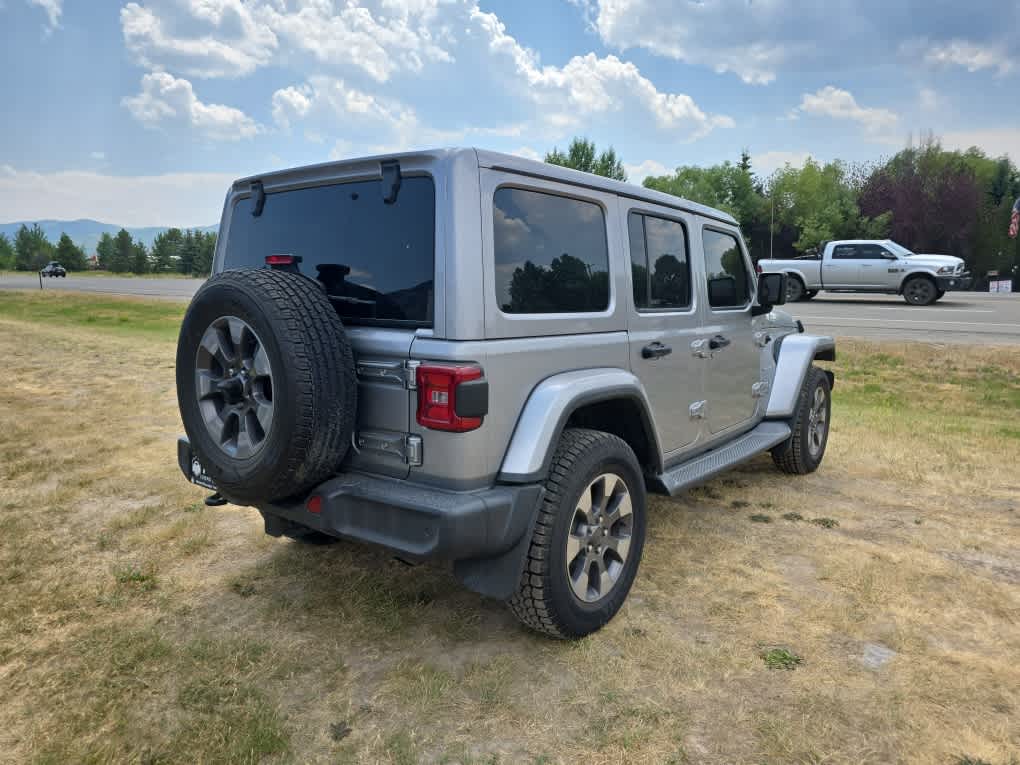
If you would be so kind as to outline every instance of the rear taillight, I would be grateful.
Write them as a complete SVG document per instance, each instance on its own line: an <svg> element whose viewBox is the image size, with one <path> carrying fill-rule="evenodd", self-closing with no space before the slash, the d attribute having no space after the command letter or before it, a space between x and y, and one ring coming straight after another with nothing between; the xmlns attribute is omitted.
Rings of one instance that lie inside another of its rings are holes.
<svg viewBox="0 0 1020 765"><path fill-rule="evenodd" d="M441 431L466 432L479 428L487 411L488 401L488 391L481 367L474 365L442 364L423 364L416 369L416 381L418 397L417 422L424 427Z"/></svg>

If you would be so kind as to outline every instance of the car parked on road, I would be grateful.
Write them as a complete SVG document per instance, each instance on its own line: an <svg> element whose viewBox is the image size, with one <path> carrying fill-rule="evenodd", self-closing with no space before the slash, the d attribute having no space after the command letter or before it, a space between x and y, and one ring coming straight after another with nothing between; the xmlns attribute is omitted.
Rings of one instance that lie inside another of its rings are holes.
<svg viewBox="0 0 1020 765"><path fill-rule="evenodd" d="M890 240L839 240L826 243L820 253L794 259L762 259L757 264L758 272L780 272L788 275L788 302L813 298L819 291L899 294L911 305L929 305L942 298L947 291L969 289L972 279L962 258L942 255L918 255Z"/></svg>
<svg viewBox="0 0 1020 765"><path fill-rule="evenodd" d="M196 294L183 321L177 353L177 393L187 437L178 441L178 462L185 477L233 503L257 507L271 536L349 538L386 546L404 560L446 559L461 582L476 592L504 600L524 624L553 636L573 638L598 630L619 610L634 580L645 541L648 491L674 494L766 450L785 473L804 474L819 467L827 445L833 375L813 363L836 358L833 339L805 334L799 322L775 308L785 298L785 275L755 275L736 221L728 214L666 194L539 162L470 148L399 154L290 169L238 180L228 192L211 277Z"/></svg>
<svg viewBox="0 0 1020 765"><path fill-rule="evenodd" d="M66 270L58 261L51 261L40 270L40 275L47 277L66 277Z"/></svg>

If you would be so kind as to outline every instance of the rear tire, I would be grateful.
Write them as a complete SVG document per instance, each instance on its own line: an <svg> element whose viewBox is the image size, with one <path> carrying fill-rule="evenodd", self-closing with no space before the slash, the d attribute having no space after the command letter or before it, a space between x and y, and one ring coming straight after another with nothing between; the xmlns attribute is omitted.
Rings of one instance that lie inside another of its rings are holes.
<svg viewBox="0 0 1020 765"><path fill-rule="evenodd" d="M545 485L546 492L541 505L519 585L507 604L520 621L530 628L560 639L578 639L601 628L620 610L636 575L643 547L646 519L646 493L640 464L628 444L613 434L587 429L567 429L557 447Z"/></svg>
<svg viewBox="0 0 1020 765"><path fill-rule="evenodd" d="M809 369L800 392L791 427L792 433L791 438L774 448L771 453L775 465L783 472L790 474L807 474L816 471L823 459L828 437L831 418L831 390L828 376L823 370L812 365Z"/></svg>
<svg viewBox="0 0 1020 765"><path fill-rule="evenodd" d="M807 290L803 296L803 300L810 300L814 298L818 294L819 290Z"/></svg>
<svg viewBox="0 0 1020 765"><path fill-rule="evenodd" d="M182 323L177 352L177 391L182 420L194 452L222 494L236 504L259 504L299 495L331 476L347 454L355 421L357 387L351 347L337 313L317 283L297 274L261 269L226 270L210 278L197 292Z"/></svg>

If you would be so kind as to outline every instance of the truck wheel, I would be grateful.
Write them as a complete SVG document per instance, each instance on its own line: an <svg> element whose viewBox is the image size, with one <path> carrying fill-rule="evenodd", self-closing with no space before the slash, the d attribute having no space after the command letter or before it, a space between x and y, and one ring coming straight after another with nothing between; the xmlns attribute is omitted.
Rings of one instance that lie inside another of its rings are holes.
<svg viewBox="0 0 1020 765"><path fill-rule="evenodd" d="M639 565L645 535L646 495L640 464L628 444L615 435L588 429L567 429L562 436L552 462L521 580L508 604L518 619L531 628L562 639L580 638L601 628L618 612L630 589Z"/></svg>
<svg viewBox="0 0 1020 765"><path fill-rule="evenodd" d="M938 291L937 289L935 301L936 302L944 297L947 291L939 289Z"/></svg>
<svg viewBox="0 0 1020 765"><path fill-rule="evenodd" d="M814 298L818 294L819 290L809 290L804 293L802 300L810 300Z"/></svg>
<svg viewBox="0 0 1020 765"><path fill-rule="evenodd" d="M357 387L351 346L336 312L316 282L296 274L264 269L230 270L211 277L197 292L184 318L178 342L176 378L180 413L193 450L221 493L236 504L258 504L298 495L327 478L336 470L348 450L355 421Z"/></svg>
<svg viewBox="0 0 1020 765"><path fill-rule="evenodd" d="M828 376L818 367L810 366L800 392L791 427L792 437L773 449L771 453L775 464L781 471L791 474L807 474L815 471L822 461L827 443L831 411L831 390Z"/></svg>
<svg viewBox="0 0 1020 765"><path fill-rule="evenodd" d="M798 276L789 275L787 281L787 294L786 301L790 303L801 301L805 294L805 286Z"/></svg>
<svg viewBox="0 0 1020 765"><path fill-rule="evenodd" d="M925 277L912 277L903 285L903 296L908 304L922 306L932 304L938 299L936 285L929 279Z"/></svg>

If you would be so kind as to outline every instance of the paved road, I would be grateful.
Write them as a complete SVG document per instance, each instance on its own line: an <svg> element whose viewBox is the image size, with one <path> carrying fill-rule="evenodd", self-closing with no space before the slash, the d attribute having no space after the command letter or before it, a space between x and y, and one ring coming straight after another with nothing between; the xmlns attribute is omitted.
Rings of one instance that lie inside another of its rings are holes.
<svg viewBox="0 0 1020 765"><path fill-rule="evenodd" d="M971 292L951 292L935 305L926 307L909 306L899 297L822 293L813 300L785 306L788 311L803 321L808 331L844 337L857 337L873 339L910 340L947 343L1020 344L1020 293L1002 295ZM190 299L203 282L199 279L155 279L71 276L66 278L43 279L43 290L72 290L184 300ZM39 282L37 275L0 275L0 288L37 289Z"/></svg>
<svg viewBox="0 0 1020 765"><path fill-rule="evenodd" d="M994 294L971 292L950 292L935 305L923 307L909 306L901 297L823 293L811 301L785 305L785 309L803 321L807 331L837 336L875 339L912 340L942 343L1020 344L1020 293Z"/></svg>
<svg viewBox="0 0 1020 765"><path fill-rule="evenodd" d="M180 278L156 279L121 277L94 277L70 275L64 278L42 278L43 290L67 290L153 297L177 300L189 300L203 283L201 279ZM0 274L0 289L39 289L39 277L35 274Z"/></svg>

